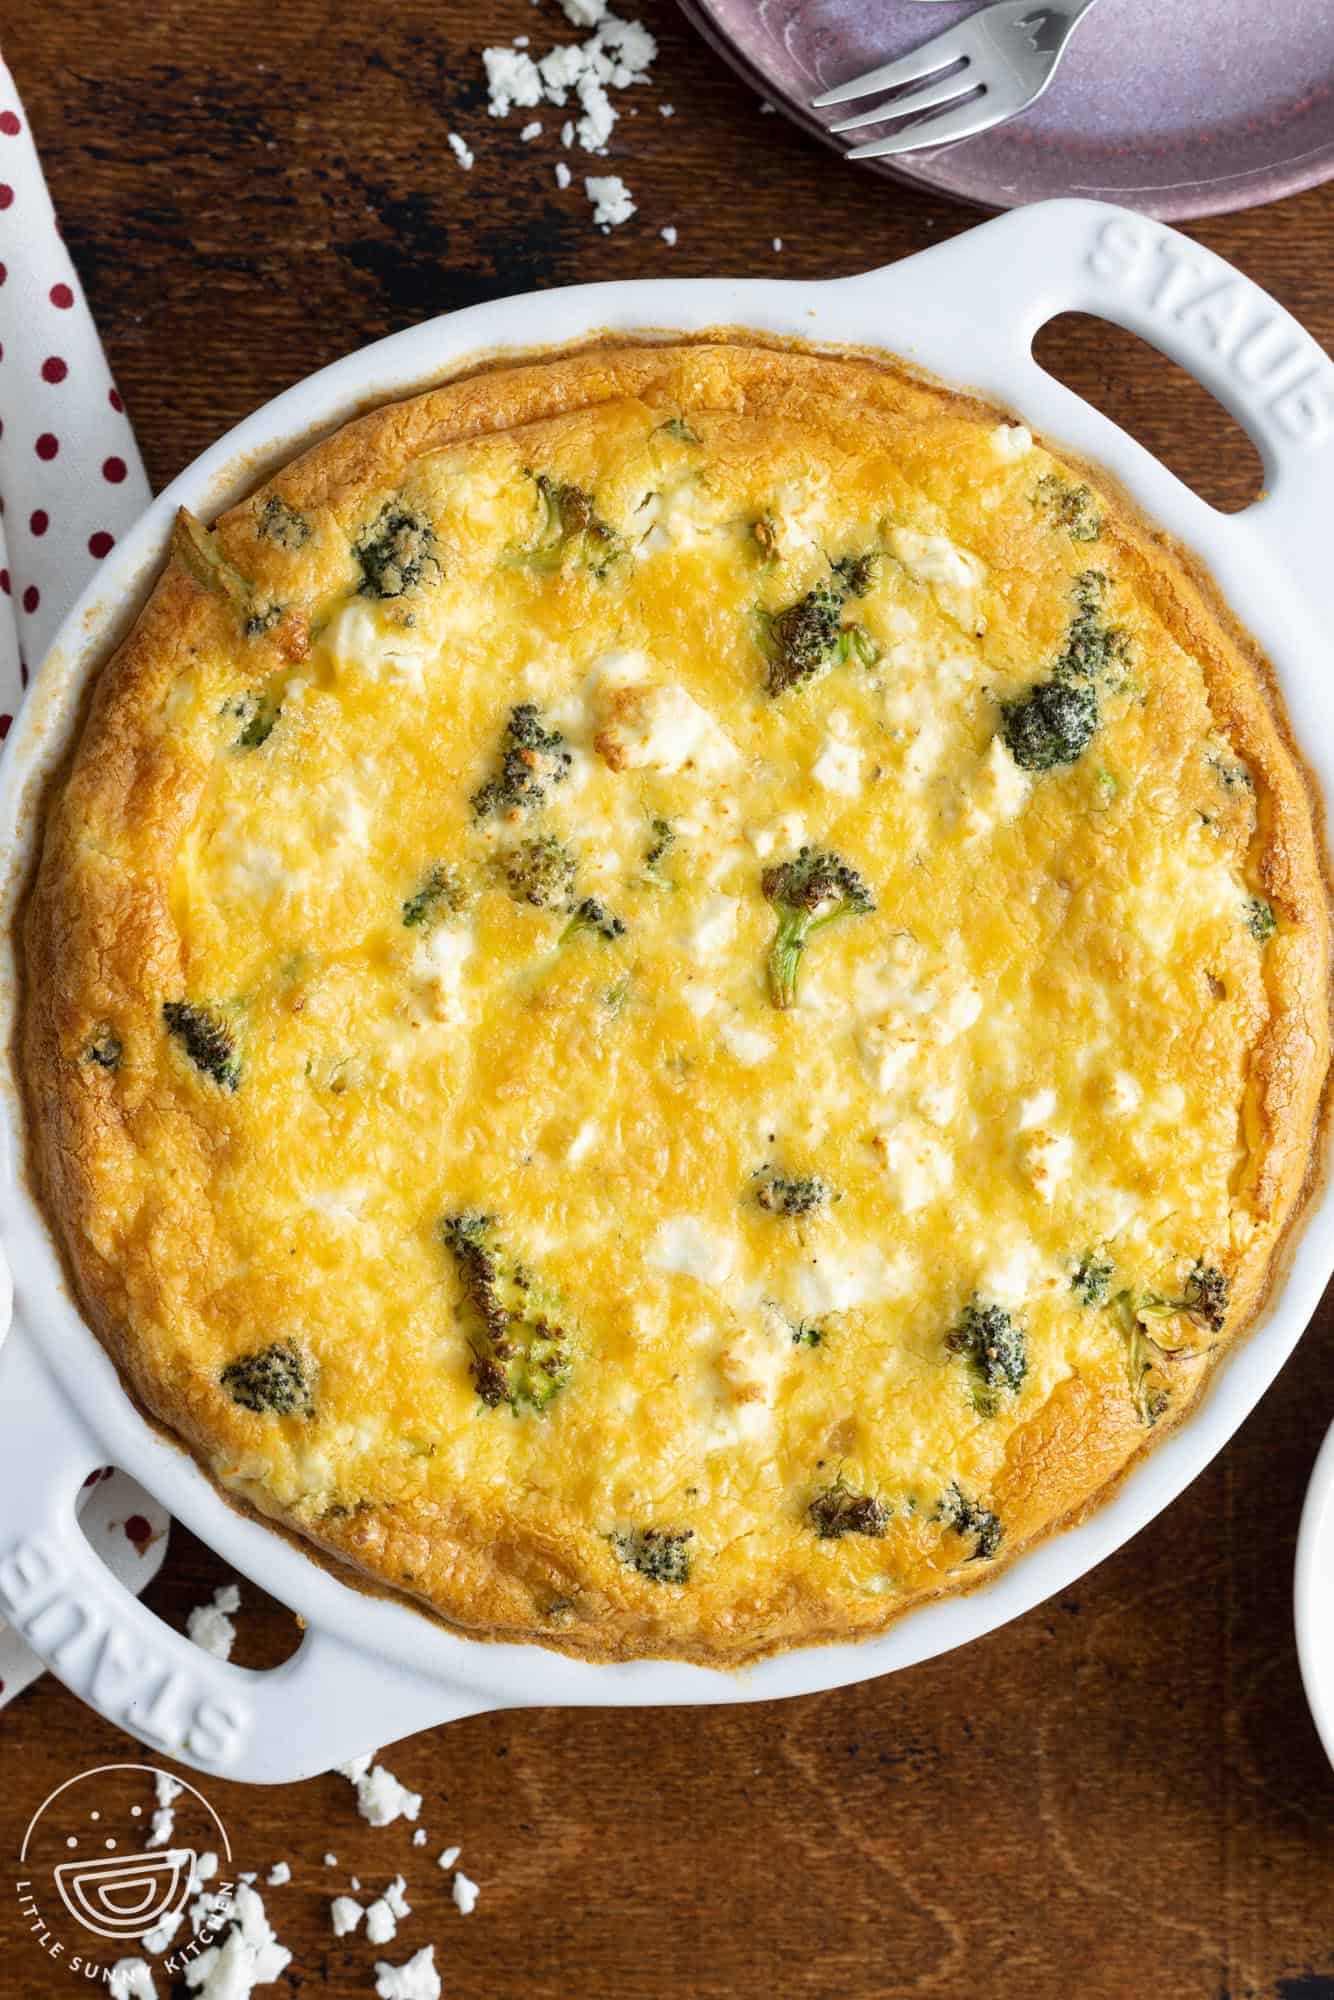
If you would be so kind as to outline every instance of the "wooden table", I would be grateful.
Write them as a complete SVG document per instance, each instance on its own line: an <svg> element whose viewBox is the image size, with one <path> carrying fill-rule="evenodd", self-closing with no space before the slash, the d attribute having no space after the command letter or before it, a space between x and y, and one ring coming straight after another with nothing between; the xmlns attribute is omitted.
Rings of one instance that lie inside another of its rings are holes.
<svg viewBox="0 0 1334 2000"><path fill-rule="evenodd" d="M334 1775L274 1794L209 1782L243 1868L291 1860L293 1885L268 1892L268 1910L295 1957L286 1985L343 1996L372 1992L375 1949L331 1936L326 1901L354 1870L373 1893L402 1868L415 1908L388 1958L434 1940L448 2000L653 2000L662 1995L820 2000L913 1995L1005 2000L1314 2000L1334 1995L1334 1786L1301 1697L1289 1612L1293 1545L1303 1487L1334 1398L1334 1310L1328 1301L1297 1357L1233 1445L1168 1513L1073 1591L967 1650L887 1680L781 1706L718 1711L519 1713L473 1719L394 1748L388 1764L423 1793L432 1847L414 1850L404 1824L372 1831ZM661 38L658 72L604 170L624 172L640 204L632 224L602 237L579 190L555 190L553 114L536 146L486 116L479 47L521 33L555 40L555 11L520 0L402 0L368 12L328 1L64 0L62 7L8 7L5 40L62 217L156 485L274 392L347 350L432 314L496 295L575 281L675 273L828 276L891 260L969 225L970 213L848 169L756 105L662 0L627 3ZM1222 505L1241 505L1257 486L1254 453L1205 395L1132 339L1071 319L1042 337L1042 358ZM1203 223L1193 233L1243 267L1334 347L1334 185L1266 211ZM50 1788L85 1767L136 1752L48 1678L0 1716L0 1851L11 1856L27 1816ZM35 2000L77 1989L23 1935L9 1885L0 1878L0 1993ZM180 1530L150 1601L177 1625L225 1571ZM246 1587L237 1658L259 1665L291 1650L291 1615ZM473 1917L459 1918L430 1856L456 1841L483 1894ZM449 128L476 146L471 176L447 152Z"/></svg>

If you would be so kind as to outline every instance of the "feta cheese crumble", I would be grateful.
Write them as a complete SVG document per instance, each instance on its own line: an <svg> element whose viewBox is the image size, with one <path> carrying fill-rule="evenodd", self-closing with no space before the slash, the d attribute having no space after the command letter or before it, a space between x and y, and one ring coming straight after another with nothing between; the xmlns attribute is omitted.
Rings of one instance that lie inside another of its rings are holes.
<svg viewBox="0 0 1334 2000"><path fill-rule="evenodd" d="M1039 1197L1048 1203L1052 1200L1057 1186L1067 1178L1072 1167L1074 1147L1072 1138L1068 1134L1039 1129L1032 1132L1021 1150L1021 1162L1023 1169Z"/></svg>
<svg viewBox="0 0 1334 2000"><path fill-rule="evenodd" d="M387 1901L383 1898L377 1898L369 1904L365 1912L366 1936L369 1943L379 1946L392 1941L396 1935L397 1925L395 1917Z"/></svg>
<svg viewBox="0 0 1334 2000"><path fill-rule="evenodd" d="M509 46L497 46L483 49L483 62L488 89L488 106L491 117L502 118L515 106L526 108L535 106L543 100L543 83L536 64L530 56Z"/></svg>
<svg viewBox="0 0 1334 2000"><path fill-rule="evenodd" d="M636 206L625 183L619 176L585 176L584 185L586 194L593 207L593 222L606 233L629 220L636 212Z"/></svg>
<svg viewBox="0 0 1334 2000"><path fill-rule="evenodd" d="M339 1937L355 1933L362 1920L364 1913L362 1904L349 1895L340 1895L332 1900L330 1907L331 1924L335 1935Z"/></svg>
<svg viewBox="0 0 1334 2000"><path fill-rule="evenodd" d="M447 134L447 142L460 168L468 173L473 169L475 155L458 134L451 132Z"/></svg>
<svg viewBox="0 0 1334 2000"><path fill-rule="evenodd" d="M1004 461L1018 460L1032 452L1034 442L1031 432L1023 424L1005 424L993 429L989 436L994 455Z"/></svg>
<svg viewBox="0 0 1334 2000"><path fill-rule="evenodd" d="M157 1801L157 1810L153 1813L150 1825L150 1832L146 1845L150 1848L169 1845L174 1829L174 1814L171 1809L173 1801L183 1789L183 1785L164 1772L155 1772L155 1794Z"/></svg>
<svg viewBox="0 0 1334 2000"><path fill-rule="evenodd" d="M125 1958L118 1961L111 1969L108 1983L111 2000L157 2000L157 1992L150 1968L142 1958Z"/></svg>
<svg viewBox="0 0 1334 2000"><path fill-rule="evenodd" d="M283 1886L289 1883L292 1878L290 1865L284 1861L279 1861L272 1866L266 1878L267 1886Z"/></svg>
<svg viewBox="0 0 1334 2000"><path fill-rule="evenodd" d="M667 1218L660 1224L648 1252L648 1262L659 1270L690 1276L714 1287L722 1285L731 1273L736 1249L730 1240L717 1234L695 1216L681 1215Z"/></svg>
<svg viewBox="0 0 1334 2000"><path fill-rule="evenodd" d="M612 95L648 82L658 51L655 38L642 23L617 16L605 0L562 0L563 12L573 26L592 32L581 42L554 45L539 57L528 53L530 37L518 36L509 44L484 48L482 54L490 116L500 120L516 109L532 111L543 104L563 108L573 101L579 115L565 118L560 130L561 146L600 156L606 153L620 113ZM603 176L585 183L595 225L605 233L629 219L637 209L629 190L619 176ZM470 170L474 156L452 133L448 140L461 167ZM519 135L528 144L543 135L543 120L527 119ZM569 173L556 170L556 181L562 190L570 185ZM664 102L657 107L663 118L674 116L674 106Z"/></svg>
<svg viewBox="0 0 1334 2000"><path fill-rule="evenodd" d="M453 1899L460 1913L465 1916L472 1913L476 1906L479 1894L479 1886L460 1871L455 1874L452 1886Z"/></svg>
<svg viewBox="0 0 1334 2000"><path fill-rule="evenodd" d="M678 683L635 682L625 656L612 655L605 664L599 679L595 749L612 771L642 768L672 775L688 769L701 778L715 776L739 760L737 748L713 716Z"/></svg>
<svg viewBox="0 0 1334 2000"><path fill-rule="evenodd" d="M205 2000L246 2000L256 1986L276 1982L291 1961L291 1952L278 1943L257 1892L242 1881L238 1886L232 1903L233 1921L223 1940L205 1950L184 1968L184 1981L189 1990L201 1992Z"/></svg>
<svg viewBox="0 0 1334 2000"><path fill-rule="evenodd" d="M434 1946L425 1946L402 1966L396 1967L385 1961L376 1961L376 1993L380 2000L440 2000L441 1982L434 1964Z"/></svg>
<svg viewBox="0 0 1334 2000"><path fill-rule="evenodd" d="M359 1812L368 1823L379 1828L401 1817L416 1821L423 1799L405 1787L384 1767L373 1763L374 1753L368 1753L337 1769L355 1787Z"/></svg>
<svg viewBox="0 0 1334 2000"><path fill-rule="evenodd" d="M189 1638L204 1651L221 1660L229 1659L236 1636L232 1616L240 1607L240 1593L235 1584L218 1587L210 1604L195 1607L188 1616L187 1631Z"/></svg>

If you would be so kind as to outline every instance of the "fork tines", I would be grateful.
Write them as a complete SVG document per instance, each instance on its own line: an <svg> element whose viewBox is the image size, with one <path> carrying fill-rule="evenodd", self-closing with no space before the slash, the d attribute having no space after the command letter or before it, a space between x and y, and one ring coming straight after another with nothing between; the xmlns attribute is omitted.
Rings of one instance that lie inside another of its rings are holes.
<svg viewBox="0 0 1334 2000"><path fill-rule="evenodd" d="M897 61L878 66L813 98L812 107L822 109L881 91L899 92L829 126L835 134L901 117L917 121L922 113L954 105L953 110L922 125L915 122L887 137L850 149L849 159L869 159L963 138L995 121L995 111L987 102L987 86L979 83L972 55L957 31L948 30ZM924 89L904 88L923 83Z"/></svg>

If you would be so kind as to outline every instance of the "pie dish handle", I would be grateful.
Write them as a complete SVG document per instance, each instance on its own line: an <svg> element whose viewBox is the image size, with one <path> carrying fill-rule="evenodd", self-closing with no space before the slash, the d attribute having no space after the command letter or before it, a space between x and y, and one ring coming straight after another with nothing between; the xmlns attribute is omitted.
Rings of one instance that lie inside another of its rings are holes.
<svg viewBox="0 0 1334 2000"><path fill-rule="evenodd" d="M107 1721L186 1765L242 1782L281 1783L308 1777L412 1732L486 1709L488 1702L363 1651L319 1628L307 1627L296 1653L275 1669L259 1672L216 1658L167 1625L118 1580L94 1552L76 1518L75 1503L81 1484L105 1462L105 1452L56 1384L26 1328L16 1323L0 1352L0 1612L52 1672Z"/></svg>
<svg viewBox="0 0 1334 2000"><path fill-rule="evenodd" d="M1088 411L1081 399L1041 368L1032 355L1032 340L1043 325L1063 311L1081 311L1121 325L1183 367L1224 405L1251 437L1264 465L1264 492L1249 508L1221 520L1223 533L1236 535L1239 561L1247 540L1258 539L1278 571L1298 578L1297 599L1334 616L1334 568L1328 548L1328 522L1334 506L1334 362L1299 322L1258 285L1199 243L1148 217L1109 204L1071 199L1022 207L872 278L920 282L920 306L957 323L964 314L973 342L981 315L999 379L993 385L1052 436L1078 436Z"/></svg>

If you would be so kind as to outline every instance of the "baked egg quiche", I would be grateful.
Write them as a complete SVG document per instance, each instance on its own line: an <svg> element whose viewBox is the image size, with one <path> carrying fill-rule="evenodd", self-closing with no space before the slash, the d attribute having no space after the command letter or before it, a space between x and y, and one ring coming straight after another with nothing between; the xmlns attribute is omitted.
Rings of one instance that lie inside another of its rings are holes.
<svg viewBox="0 0 1334 2000"><path fill-rule="evenodd" d="M731 1665L788 1646L872 1634L926 1596L968 1585L1103 1494L1133 1456L1187 1411L1215 1357L1256 1315L1309 1174L1328 1057L1328 904L1313 802L1264 662L1195 565L1092 469L1063 462L1011 417L881 359L778 349L738 337L605 348L481 371L348 423L211 525L180 516L169 562L129 637L96 679L76 746L51 791L25 919L22 1054L35 1174L84 1311L136 1396L232 1496L461 1629L607 1659L654 1654Z"/></svg>

